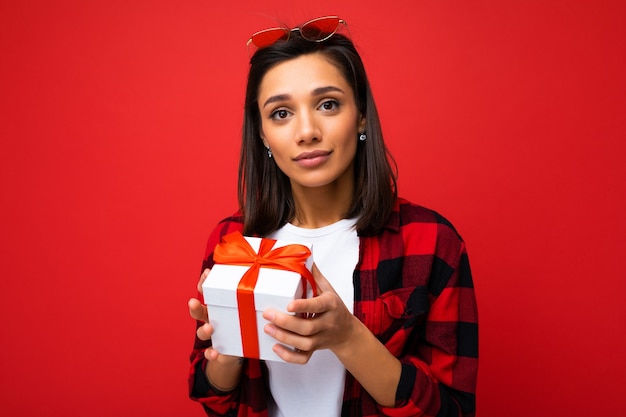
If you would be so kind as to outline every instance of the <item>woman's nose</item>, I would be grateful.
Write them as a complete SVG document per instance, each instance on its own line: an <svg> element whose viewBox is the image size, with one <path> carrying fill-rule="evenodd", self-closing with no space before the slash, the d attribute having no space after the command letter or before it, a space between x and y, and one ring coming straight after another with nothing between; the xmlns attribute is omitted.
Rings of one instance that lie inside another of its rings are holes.
<svg viewBox="0 0 626 417"><path fill-rule="evenodd" d="M321 132L320 131L319 126L314 115L307 112L300 112L298 116L297 136L296 138L299 143L304 143L314 141L319 141Z"/></svg>

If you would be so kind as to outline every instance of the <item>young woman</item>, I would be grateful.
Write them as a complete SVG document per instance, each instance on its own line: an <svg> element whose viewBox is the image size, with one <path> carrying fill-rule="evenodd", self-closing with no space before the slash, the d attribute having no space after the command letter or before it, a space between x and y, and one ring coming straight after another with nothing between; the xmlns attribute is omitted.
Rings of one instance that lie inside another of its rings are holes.
<svg viewBox="0 0 626 417"><path fill-rule="evenodd" d="M207 318L207 308L197 299L189 300L190 314L198 322L196 342L191 357L190 396L201 403L209 416L225 416L474 416L477 366L477 313L472 280L464 242L448 221L437 213L397 197L394 173L390 165L377 112L363 64L349 37L336 32L346 29L344 21L334 16L311 20L295 29L270 29L254 34L249 43L258 48L252 57L247 87L239 175L240 210L217 226L209 239L201 284L213 264L213 251L223 235L233 232L313 244L314 276L320 290L319 296L290 303L289 313L314 313L313 319L271 310L264 311L265 332L276 339L275 351L285 362L252 360L222 355L211 347L212 326Z"/></svg>

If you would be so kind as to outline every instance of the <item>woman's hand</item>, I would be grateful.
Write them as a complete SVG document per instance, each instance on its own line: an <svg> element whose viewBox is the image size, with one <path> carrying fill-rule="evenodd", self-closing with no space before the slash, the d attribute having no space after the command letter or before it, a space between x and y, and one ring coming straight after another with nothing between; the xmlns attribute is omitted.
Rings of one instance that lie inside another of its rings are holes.
<svg viewBox="0 0 626 417"><path fill-rule="evenodd" d="M274 351L286 362L298 363L302 364L307 363L314 351L321 349L329 349L337 354L342 350L346 349L358 325L358 320L349 311L341 299L316 266L314 265L312 271L320 294L314 298L293 300L287 307L288 312L301 314L292 315L269 309L263 312L263 317L271 322L264 327L265 332L276 339L280 343L274 346ZM295 347L295 351L286 347L281 344ZM304 319L302 316L312 316Z"/></svg>
<svg viewBox="0 0 626 417"><path fill-rule="evenodd" d="M233 389L238 385L241 373L242 358L228 355L222 355L212 347L208 347L204 352L205 357L209 362L206 368L206 375L209 382L214 388L223 391L229 391ZM191 298L188 302L190 316L196 320L204 323L198 327L196 333L198 338L203 341L210 340L214 330L209 321L207 305L202 304L197 298ZM197 286L198 292L202 294L202 285L211 270L205 269L201 276Z"/></svg>
<svg viewBox="0 0 626 417"><path fill-rule="evenodd" d="M188 302L190 316L197 321L204 322L202 326L198 327L196 333L198 338L203 341L210 340L213 333L213 328L210 324L208 318L208 311L207 306L203 304L197 298L191 298ZM212 348L205 349L205 357L209 360L216 360L219 354ZM197 286L198 293L202 293L202 285L211 270L205 269L201 276Z"/></svg>
<svg viewBox="0 0 626 417"><path fill-rule="evenodd" d="M397 387L400 379L401 364L358 318L351 314L330 284L314 265L312 272L321 294L315 298L295 300L288 305L287 310L292 313L314 313L313 318L304 318L267 309L262 316L271 323L265 325L265 331L280 343L274 346L274 351L286 362L306 364L314 351L320 349L330 349L346 368L380 405L394 407ZM294 351L280 344L292 346L297 350Z"/></svg>

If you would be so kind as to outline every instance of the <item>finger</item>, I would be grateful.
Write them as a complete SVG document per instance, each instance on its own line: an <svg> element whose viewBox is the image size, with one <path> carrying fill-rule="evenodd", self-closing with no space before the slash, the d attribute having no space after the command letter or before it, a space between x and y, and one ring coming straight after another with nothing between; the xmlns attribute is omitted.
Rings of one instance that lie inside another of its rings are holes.
<svg viewBox="0 0 626 417"><path fill-rule="evenodd" d="M208 311L206 306L202 304L199 300L195 298L191 298L188 302L188 304L190 315L193 319L201 321L208 322Z"/></svg>
<svg viewBox="0 0 626 417"><path fill-rule="evenodd" d="M270 312L267 317L274 317L269 323L264 326L264 332L281 342L291 346L296 346L303 350L311 350L313 345L302 345L300 339L309 337L317 334L320 330L320 324L319 320L314 320L302 318L293 315L277 313L273 316Z"/></svg>
<svg viewBox="0 0 626 417"><path fill-rule="evenodd" d="M308 338L292 334L276 327L270 324L265 326L265 332L277 339L278 343L272 347L273 351L280 357L287 362L304 364L308 361L314 350L311 340Z"/></svg>
<svg viewBox="0 0 626 417"><path fill-rule="evenodd" d="M275 344L273 347L273 351L282 359L286 362L290 363L299 364L306 364L309 360L313 352L302 351L298 349L292 349L288 347L284 346L280 344Z"/></svg>
<svg viewBox="0 0 626 417"><path fill-rule="evenodd" d="M205 348L204 354L205 358L210 361L214 361L218 359L219 354L216 350L211 347L206 349Z"/></svg>
<svg viewBox="0 0 626 417"><path fill-rule="evenodd" d="M210 269L208 268L206 268L201 275L200 279L197 285L197 291L200 293L202 293L202 285L206 279L210 271Z"/></svg>
<svg viewBox="0 0 626 417"><path fill-rule="evenodd" d="M204 323L203 325L197 328L196 333L197 336L199 340L205 341L210 339L212 335L213 331L213 330L212 326L208 323Z"/></svg>
<svg viewBox="0 0 626 417"><path fill-rule="evenodd" d="M309 313L320 314L332 309L336 302L338 296L332 292L327 292L315 297L308 299L297 299L289 303L286 310L291 313Z"/></svg>

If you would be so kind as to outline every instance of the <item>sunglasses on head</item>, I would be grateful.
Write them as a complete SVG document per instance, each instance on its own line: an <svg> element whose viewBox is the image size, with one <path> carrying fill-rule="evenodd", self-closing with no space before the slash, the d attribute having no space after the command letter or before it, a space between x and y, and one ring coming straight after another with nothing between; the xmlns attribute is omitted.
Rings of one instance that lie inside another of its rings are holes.
<svg viewBox="0 0 626 417"><path fill-rule="evenodd" d="M270 46L278 42L283 42L288 41L293 31L298 31L303 39L313 42L322 42L333 36L343 24L347 29L347 23L337 16L326 16L307 21L298 27L292 29L285 27L278 27L265 29L254 33L247 42L246 46L249 48L251 44L260 49Z"/></svg>

